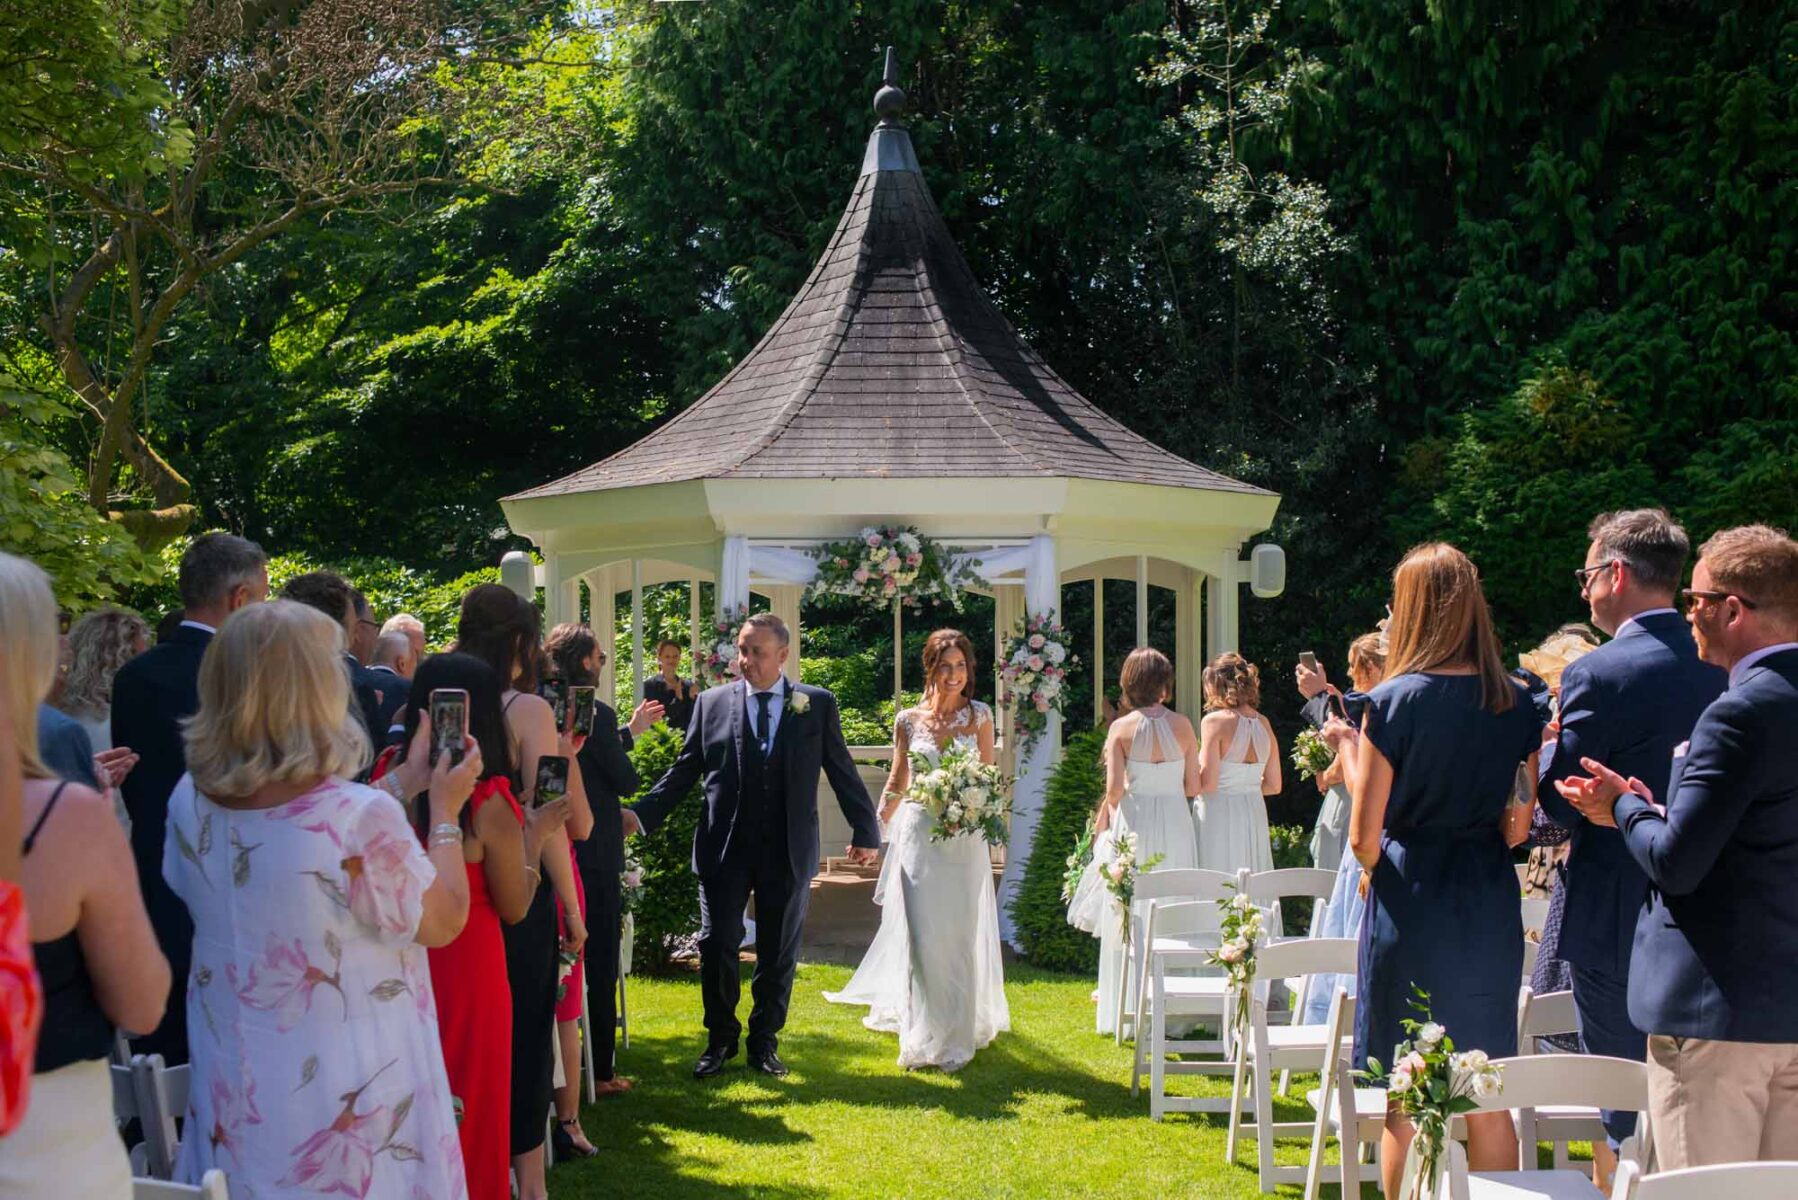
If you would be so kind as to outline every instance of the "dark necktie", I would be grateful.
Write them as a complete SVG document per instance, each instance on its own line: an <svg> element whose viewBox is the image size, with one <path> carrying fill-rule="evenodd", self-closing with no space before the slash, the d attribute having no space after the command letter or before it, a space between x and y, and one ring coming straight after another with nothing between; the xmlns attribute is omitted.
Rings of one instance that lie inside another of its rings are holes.
<svg viewBox="0 0 1798 1200"><path fill-rule="evenodd" d="M770 732L771 722L771 702L773 697L771 692L764 691L756 693L757 715L755 733L764 758L769 755L771 746Z"/></svg>

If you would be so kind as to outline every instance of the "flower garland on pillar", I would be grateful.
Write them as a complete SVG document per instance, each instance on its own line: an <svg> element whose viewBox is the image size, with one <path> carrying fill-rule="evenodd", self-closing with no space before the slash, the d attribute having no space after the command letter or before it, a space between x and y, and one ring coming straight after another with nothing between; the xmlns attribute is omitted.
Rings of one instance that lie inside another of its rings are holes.
<svg viewBox="0 0 1798 1200"><path fill-rule="evenodd" d="M1001 672L1005 687L1005 701L1012 715L1014 735L1020 740L1022 753L1047 731L1050 713L1064 714L1067 701L1066 677L1081 661L1071 652L1069 632L1055 617L1045 612L1029 616L1004 644Z"/></svg>
<svg viewBox="0 0 1798 1200"><path fill-rule="evenodd" d="M734 606L722 609L713 620L711 636L703 643L700 661L695 664L697 671L706 687L715 687L735 679L738 674L736 636L748 614L747 606Z"/></svg>

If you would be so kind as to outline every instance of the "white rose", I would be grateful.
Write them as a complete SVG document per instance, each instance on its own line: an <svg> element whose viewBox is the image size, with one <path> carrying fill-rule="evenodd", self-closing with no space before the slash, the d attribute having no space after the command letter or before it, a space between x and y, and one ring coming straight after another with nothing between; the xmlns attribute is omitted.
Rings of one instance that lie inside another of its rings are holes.
<svg viewBox="0 0 1798 1200"><path fill-rule="evenodd" d="M1050 642L1043 649L1043 655L1050 664L1059 664L1064 661L1067 652L1060 643Z"/></svg>
<svg viewBox="0 0 1798 1200"><path fill-rule="evenodd" d="M1469 1072L1478 1072L1486 1069L1489 1062L1488 1056L1483 1050L1473 1049L1453 1055L1455 1068Z"/></svg>
<svg viewBox="0 0 1798 1200"><path fill-rule="evenodd" d="M1486 1069L1474 1075L1471 1082L1472 1091L1474 1096L1481 1099L1488 1099L1502 1092L1502 1079L1497 1071Z"/></svg>
<svg viewBox="0 0 1798 1200"><path fill-rule="evenodd" d="M1389 1092L1394 1095L1403 1093L1411 1089L1413 1080L1410 1072L1404 1065L1394 1069L1389 1077Z"/></svg>
<svg viewBox="0 0 1798 1200"><path fill-rule="evenodd" d="M1059 680L1052 679L1046 679L1037 685L1036 691L1038 695L1051 700L1057 697L1063 688Z"/></svg>
<svg viewBox="0 0 1798 1200"><path fill-rule="evenodd" d="M962 800L971 807L979 807L984 805L989 795L988 789L976 786L963 789Z"/></svg>
<svg viewBox="0 0 1798 1200"><path fill-rule="evenodd" d="M811 703L809 695L805 693L795 691L789 698L788 702L793 712L802 715L808 711Z"/></svg>
<svg viewBox="0 0 1798 1200"><path fill-rule="evenodd" d="M1435 1049L1440 1043L1444 1035L1444 1031L1442 1026L1432 1021L1424 1024L1417 1032L1415 1040L1419 1048L1427 1052Z"/></svg>

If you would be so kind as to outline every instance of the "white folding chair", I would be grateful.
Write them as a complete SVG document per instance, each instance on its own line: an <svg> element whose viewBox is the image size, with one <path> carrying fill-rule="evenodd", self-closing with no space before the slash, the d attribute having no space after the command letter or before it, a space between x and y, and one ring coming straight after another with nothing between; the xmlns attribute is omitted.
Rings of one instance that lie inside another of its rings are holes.
<svg viewBox="0 0 1798 1200"><path fill-rule="evenodd" d="M229 1200L229 1192L225 1174L216 1168L206 1172L198 1186L153 1179L137 1178L133 1179L133 1200Z"/></svg>
<svg viewBox="0 0 1798 1200"><path fill-rule="evenodd" d="M188 1065L168 1068L159 1054L140 1055L131 1059L130 1075L136 1100L137 1116L143 1131L142 1162L138 1162L137 1150L133 1151L133 1169L154 1180L168 1180L172 1178L179 1145L178 1121L186 1116L191 1074Z"/></svg>
<svg viewBox="0 0 1798 1200"><path fill-rule="evenodd" d="M1577 1010L1570 990L1536 995L1526 984L1519 995L1518 1052L1520 1056L1546 1053L1539 1047L1538 1038L1578 1032ZM1571 1169L1568 1148L1569 1142L1602 1140L1608 1136L1597 1108L1566 1105L1549 1105L1536 1108L1536 1133L1538 1140L1551 1143L1555 1170ZM1535 1166L1535 1157L1526 1155L1523 1164L1527 1170Z"/></svg>
<svg viewBox="0 0 1798 1200"><path fill-rule="evenodd" d="M1311 898L1314 913L1318 904L1327 903L1334 893L1336 872L1314 868L1283 868L1249 874L1242 886L1255 905L1267 913L1266 926L1270 940L1308 936L1310 930L1288 935L1284 929L1283 900ZM1289 1016L1290 1021L1299 1021L1309 1001L1310 987L1305 986L1293 992ZM1277 1093L1284 1097L1287 1093L1291 1072L1282 1070Z"/></svg>
<svg viewBox="0 0 1798 1200"><path fill-rule="evenodd" d="M1145 1069L1150 1077L1151 1116L1158 1121L1168 1111L1227 1112L1229 1101L1219 1098L1169 1096L1166 1089L1167 1075L1199 1074L1221 1076L1232 1074L1227 1019L1231 997L1228 979L1207 960L1220 943L1217 932L1166 937L1159 933L1168 923L1185 929L1217 912L1216 898L1193 900L1152 900L1147 906L1138 940L1149 948L1142 956L1149 973L1138 1005L1137 1028L1148 1034L1133 1041L1132 1096L1137 1095ZM1219 1028L1221 1037L1169 1036L1169 1017L1192 1019ZM1215 1055L1207 1061L1169 1060L1169 1055ZM1232 894L1229 882L1216 883L1219 896Z"/></svg>
<svg viewBox="0 0 1798 1200"><path fill-rule="evenodd" d="M597 1101L597 1081L594 1063L593 1040L591 1030L589 995L583 969L580 973L581 1010L578 1022L580 1034L582 1067L585 1077L585 1103L591 1104Z"/></svg>
<svg viewBox="0 0 1798 1200"><path fill-rule="evenodd" d="M1537 1110L1564 1105L1640 1111L1636 1134L1626 1140L1618 1158L1640 1166L1651 1160L1652 1146L1647 1110L1648 1090L1646 1065L1628 1060L1590 1055L1537 1055L1494 1060L1502 1071L1503 1090L1493 1097L1477 1101L1477 1111L1513 1110L1518 1134L1520 1165L1535 1166ZM1464 1147L1451 1140L1446 1149L1447 1159L1435 1200L1595 1200L1603 1195L1582 1171L1521 1169L1495 1172L1469 1172Z"/></svg>
<svg viewBox="0 0 1798 1200"><path fill-rule="evenodd" d="M1522 925L1525 934L1522 978L1526 983L1532 978L1540 949L1540 939L1546 926L1550 900L1543 898L1531 898L1526 896L1520 899Z"/></svg>
<svg viewBox="0 0 1798 1200"><path fill-rule="evenodd" d="M1236 893L1246 876L1246 871L1233 874L1192 868L1145 871L1137 876L1131 914L1131 935L1126 946L1119 980L1120 994L1113 1040L1121 1045L1127 1020L1132 1038L1137 1038L1145 1015L1145 990L1150 962L1145 951L1157 948L1175 950L1215 947L1218 943L1217 929L1221 918L1215 903ZM1164 920L1152 943L1147 928L1147 909L1158 902L1164 905L1174 902L1202 901L1211 905L1209 909L1193 909L1184 920ZM1169 932L1186 927L1190 932Z"/></svg>
<svg viewBox="0 0 1798 1200"><path fill-rule="evenodd" d="M1297 1068L1306 1069L1319 1062L1329 1048L1340 1054L1341 1034L1326 1024L1269 1024L1266 997L1273 981L1322 974L1353 974L1358 944L1349 938L1291 939L1261 945L1256 951L1256 974L1246 1036L1234 1040L1232 1096L1225 1162L1235 1163L1238 1138L1245 1125L1241 1113L1245 1100L1253 1103L1253 1120L1247 1123L1257 1140L1257 1170L1261 1191L1271 1193L1279 1183L1303 1183L1307 1169L1297 1166L1279 1167L1274 1160L1274 1138L1314 1133L1314 1122L1275 1122L1273 1111L1273 1073Z"/></svg>
<svg viewBox="0 0 1798 1200"><path fill-rule="evenodd" d="M1316 1113L1311 1151L1306 1170L1303 1200L1319 1200L1327 1141L1333 1137L1339 1142L1341 1196L1349 1200L1360 1197L1360 1157L1363 1147L1377 1147L1383 1130L1388 1096L1384 1089L1355 1087L1348 1051L1352 1043L1356 999L1339 985L1332 1000L1320 1062L1318 1086L1305 1094Z"/></svg>
<svg viewBox="0 0 1798 1200"><path fill-rule="evenodd" d="M626 980L628 973L628 957L630 950L621 948L621 965L618 973L617 994L617 1012L615 1022L622 1048L630 1049L630 1040L626 994Z"/></svg>
<svg viewBox="0 0 1798 1200"><path fill-rule="evenodd" d="M1798 1194L1798 1162L1764 1161L1692 1168L1644 1176L1635 1163L1621 1163L1614 1180L1613 1200L1716 1200L1719 1196L1733 1200L1789 1200Z"/></svg>

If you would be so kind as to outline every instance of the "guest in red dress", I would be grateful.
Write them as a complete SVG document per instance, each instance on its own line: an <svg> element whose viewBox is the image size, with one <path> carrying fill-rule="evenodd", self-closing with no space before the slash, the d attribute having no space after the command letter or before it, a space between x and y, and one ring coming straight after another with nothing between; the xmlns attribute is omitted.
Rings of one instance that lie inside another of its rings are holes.
<svg viewBox="0 0 1798 1200"><path fill-rule="evenodd" d="M407 747L434 689L459 688L468 692L468 732L480 744L485 771L462 815L471 911L462 935L448 945L430 950L430 965L445 1063L460 1122L458 1127L471 1200L509 1200L512 1001L501 922L514 925L526 915L538 883L533 870L542 841L567 819L567 801L540 807L526 817L517 799L513 749L503 718L499 677L485 662L467 654L438 654L419 666L404 716ZM400 749L394 748L377 765L377 782ZM412 805L416 821L424 820L422 806Z"/></svg>

